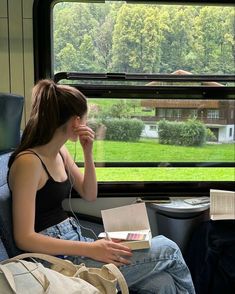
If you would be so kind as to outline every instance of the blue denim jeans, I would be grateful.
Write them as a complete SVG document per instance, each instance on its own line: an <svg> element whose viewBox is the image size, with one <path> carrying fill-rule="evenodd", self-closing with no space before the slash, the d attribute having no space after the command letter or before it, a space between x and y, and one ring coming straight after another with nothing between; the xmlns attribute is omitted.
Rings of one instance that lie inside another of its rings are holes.
<svg viewBox="0 0 235 294"><path fill-rule="evenodd" d="M126 280L130 290L143 294L147 293L170 294L178 293L180 294L187 293L191 294L195 293L191 275L187 266L177 245L172 241L161 235L153 238L150 249L134 250L131 259L131 264L121 266L120 269ZM64 221L56 225L46 229L41 232L42 234L57 238L68 240L75 240L80 241L93 242L94 240L83 236L79 225L76 220L72 218L69 218ZM101 267L103 263L81 256L66 256L65 258L70 260L76 264L85 263L87 267Z"/></svg>

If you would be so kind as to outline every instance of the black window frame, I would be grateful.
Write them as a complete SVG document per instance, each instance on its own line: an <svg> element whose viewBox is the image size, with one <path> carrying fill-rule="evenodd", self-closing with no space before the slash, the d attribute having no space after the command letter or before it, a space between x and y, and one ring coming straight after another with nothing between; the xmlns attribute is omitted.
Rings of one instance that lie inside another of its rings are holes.
<svg viewBox="0 0 235 294"><path fill-rule="evenodd" d="M100 79L105 81L118 80L150 80L157 79L160 81L175 81L179 82L192 81L230 81L234 82L234 76L213 76L200 76L196 75L184 76L174 76L161 74L144 76L146 75L130 74L89 74L69 73L65 72L54 75L52 71L52 52L53 48L52 39L52 9L55 4L63 1L47 0L35 0L33 6L33 29L34 51L34 78L35 82L41 79L47 78L51 78L58 82L64 78L68 81ZM235 95L235 87L193 86L188 87L183 86L159 87L159 85L156 93L156 87L132 86L116 86L80 84L72 84L77 87L88 97L116 98L125 96L130 97L154 98L163 99L167 96L169 98L187 98L190 92L190 99L211 99L210 96L214 99L234 99ZM233 190L234 181L215 181L211 182L207 181L200 182L192 181L181 181L141 182L137 182L99 182L99 197L106 197L115 196L122 197L131 196L136 197L143 196L147 196L156 198L164 196L179 195L195 195L200 196L209 195L210 188ZM174 1L167 0L151 1L125 1L128 2L135 2L167 4L184 4L213 5L234 6L233 0L222 1L210 0L206 1L202 0ZM171 166L176 166L180 168L185 167L207 166L208 167L235 167L234 162L224 163L198 163L175 162ZM161 163L148 163L148 166L144 163L106 163L105 166L125 167L135 166L156 167ZM87 2L105 2L97 0Z"/></svg>

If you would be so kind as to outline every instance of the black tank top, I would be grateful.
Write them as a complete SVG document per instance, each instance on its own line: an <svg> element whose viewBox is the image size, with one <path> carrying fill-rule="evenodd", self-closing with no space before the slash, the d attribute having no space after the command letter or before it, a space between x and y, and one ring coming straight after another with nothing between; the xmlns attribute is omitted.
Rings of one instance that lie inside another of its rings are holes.
<svg viewBox="0 0 235 294"><path fill-rule="evenodd" d="M48 176L48 179L44 186L38 190L37 189L36 198L35 223L35 232L39 232L51 226L58 224L64 220L68 217L67 213L63 210L62 205L62 201L66 198L68 198L71 188L71 184L68 177L64 182L58 182L54 180L48 171L47 167L39 156L34 151L30 150L31 151L26 153L32 153L36 155L39 159L44 169ZM60 154L64 162L63 157L60 152Z"/></svg>

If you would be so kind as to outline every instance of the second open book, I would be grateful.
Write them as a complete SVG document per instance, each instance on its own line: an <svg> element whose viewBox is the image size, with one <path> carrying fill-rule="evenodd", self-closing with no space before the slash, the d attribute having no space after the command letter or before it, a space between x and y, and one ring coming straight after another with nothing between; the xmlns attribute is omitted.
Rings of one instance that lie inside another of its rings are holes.
<svg viewBox="0 0 235 294"><path fill-rule="evenodd" d="M127 246L133 250L149 248L151 241L151 232L145 203L140 203L136 204L133 204L106 210L102 210L101 213L105 231L104 233L98 234L100 238L106 238L105 232L107 232L111 239L116 239L123 243L123 245Z"/></svg>
<svg viewBox="0 0 235 294"><path fill-rule="evenodd" d="M235 218L235 193L234 191L214 190L210 190L210 215L212 220L234 220Z"/></svg>

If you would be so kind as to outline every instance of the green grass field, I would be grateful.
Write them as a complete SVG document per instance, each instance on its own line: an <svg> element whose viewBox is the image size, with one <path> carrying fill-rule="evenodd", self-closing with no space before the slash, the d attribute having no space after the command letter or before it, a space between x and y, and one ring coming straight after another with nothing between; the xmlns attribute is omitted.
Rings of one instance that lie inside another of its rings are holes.
<svg viewBox="0 0 235 294"><path fill-rule="evenodd" d="M235 181L235 168L96 168L97 178L98 181Z"/></svg>
<svg viewBox="0 0 235 294"><path fill-rule="evenodd" d="M103 141L94 141L94 158L96 162L234 162L235 156L234 144L208 144L202 147L189 147L166 145L158 144L157 140L142 139L138 142L125 142ZM235 181L235 168L213 168L211 167L203 168L130 168L96 168L98 181ZM80 162L83 161L81 146L77 143L76 152L76 161ZM73 157L75 153L75 144L68 141L67 147Z"/></svg>

